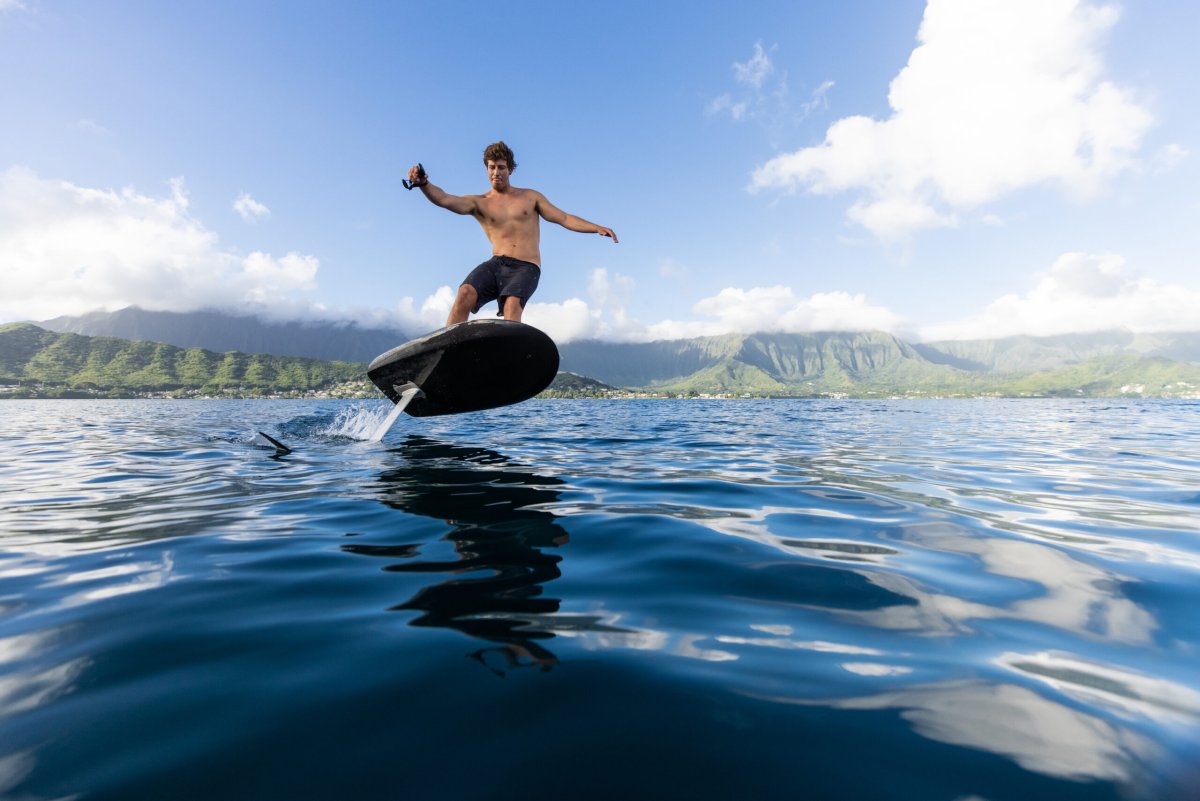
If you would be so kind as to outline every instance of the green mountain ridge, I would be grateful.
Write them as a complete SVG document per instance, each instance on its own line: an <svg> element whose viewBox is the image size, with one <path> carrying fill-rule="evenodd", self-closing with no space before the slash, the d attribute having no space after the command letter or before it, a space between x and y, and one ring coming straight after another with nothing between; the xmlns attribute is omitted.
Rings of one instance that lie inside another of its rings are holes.
<svg viewBox="0 0 1200 801"><path fill-rule="evenodd" d="M364 385L365 364L231 352L219 353L198 348L184 348L161 343L51 332L27 323L0 325L0 387L8 397L58 397L78 395L124 397L148 394L250 396L273 395L306 395L339 389L341 394L353 394Z"/></svg>
<svg viewBox="0 0 1200 801"><path fill-rule="evenodd" d="M1192 332L1137 334L1124 328L1083 334L1069 334L1041 337L1023 335L990 340L968 340L933 342L915 346L918 351L929 360L971 371L994 372L1026 372L1073 364L1096 357L1126 354L1165 358L1173 361L1200 362L1200 333Z"/></svg>
<svg viewBox="0 0 1200 801"><path fill-rule="evenodd" d="M1023 337L989 341L913 345L884 332L823 332L811 334L770 334L736 335L635 344L569 343L560 347L565 367L608 383L674 394L733 394L799 396L982 395L1194 397L1200 390L1200 364L1144 354L1167 348L1190 354L1189 335L1139 339L1128 332L1041 338ZM1130 350L1139 344L1143 353Z"/></svg>
<svg viewBox="0 0 1200 801"><path fill-rule="evenodd" d="M567 343L561 346L563 369L544 397L611 397L630 390L669 395L836 397L938 396L1127 397L1200 398L1200 364L1152 354L1169 347L1187 355L1194 336L1130 339L1118 334L1061 338L1019 338L956 344L956 348L915 345L883 332L826 332L811 334L729 335L647 343ZM25 323L0 325L0 397L138 396L143 395L250 397L375 397L379 394L365 379L365 363L185 348L161 343L53 332ZM1039 365L1033 369L1016 369L1019 364Z"/></svg>
<svg viewBox="0 0 1200 801"><path fill-rule="evenodd" d="M548 388L541 393L541 397L554 398L600 398L623 394L625 390L605 384L596 380L567 371L559 371Z"/></svg>

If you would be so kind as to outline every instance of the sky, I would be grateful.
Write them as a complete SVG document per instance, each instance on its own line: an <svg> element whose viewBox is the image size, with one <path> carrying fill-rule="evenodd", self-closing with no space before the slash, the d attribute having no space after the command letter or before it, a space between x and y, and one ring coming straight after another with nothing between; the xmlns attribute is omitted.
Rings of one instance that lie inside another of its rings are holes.
<svg viewBox="0 0 1200 801"><path fill-rule="evenodd" d="M433 182L455 195L486 192L482 148L501 138L516 151L513 185L536 188L559 208L615 230L621 242L541 223L542 280L523 318L559 340L644 341L754 331L880 330L923 341L1069 333L1121 327L1140 332L1200 330L1200 47L1200 6L1189 0L894 0L606 3L318 2L307 0L0 0L0 323L136 306L158 310L216 309L274 319L348 320L420 333L443 325L456 285L492 251L478 223L434 206L400 184L410 165L421 161Z"/></svg>

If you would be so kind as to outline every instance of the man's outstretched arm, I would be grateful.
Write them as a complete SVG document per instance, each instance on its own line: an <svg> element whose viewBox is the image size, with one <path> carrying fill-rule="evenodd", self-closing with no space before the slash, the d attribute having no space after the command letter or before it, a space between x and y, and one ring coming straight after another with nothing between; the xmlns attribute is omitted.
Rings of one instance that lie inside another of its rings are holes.
<svg viewBox="0 0 1200 801"><path fill-rule="evenodd" d="M611 238L615 244L619 240L612 229L593 223L575 215L569 214L554 206L543 196L539 194L537 202L537 210L540 216L547 221L558 224L569 230L582 233L594 233Z"/></svg>
<svg viewBox="0 0 1200 801"><path fill-rule="evenodd" d="M477 206L474 198L469 196L457 196L449 194L437 186L430 183L428 177L418 164L410 168L408 177L413 186L419 188L428 200L438 206L462 215L475 214Z"/></svg>

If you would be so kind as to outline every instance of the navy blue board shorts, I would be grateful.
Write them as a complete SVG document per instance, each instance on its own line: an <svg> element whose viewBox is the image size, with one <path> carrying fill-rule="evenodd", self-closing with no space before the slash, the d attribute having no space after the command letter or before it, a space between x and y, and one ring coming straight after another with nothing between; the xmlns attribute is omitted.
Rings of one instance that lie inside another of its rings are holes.
<svg viewBox="0 0 1200 801"><path fill-rule="evenodd" d="M540 267L532 263L504 256L495 256L473 269L462 283L473 287L478 292L478 298L472 313L478 313L481 307L494 300L498 300L499 308L498 315L502 316L506 299L511 296L519 298L523 308L536 289L540 279Z"/></svg>

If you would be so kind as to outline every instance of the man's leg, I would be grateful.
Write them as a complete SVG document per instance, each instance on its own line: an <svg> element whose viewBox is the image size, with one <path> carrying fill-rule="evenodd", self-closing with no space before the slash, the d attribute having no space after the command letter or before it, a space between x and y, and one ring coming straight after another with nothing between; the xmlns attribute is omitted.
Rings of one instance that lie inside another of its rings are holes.
<svg viewBox="0 0 1200 801"><path fill-rule="evenodd" d="M478 292L474 287L468 284L462 284L459 288L445 325L450 325L466 321L478 300Z"/></svg>
<svg viewBox="0 0 1200 801"><path fill-rule="evenodd" d="M505 300L503 311L503 319L520 322L522 317L523 307L520 298L513 296L507 296Z"/></svg>

